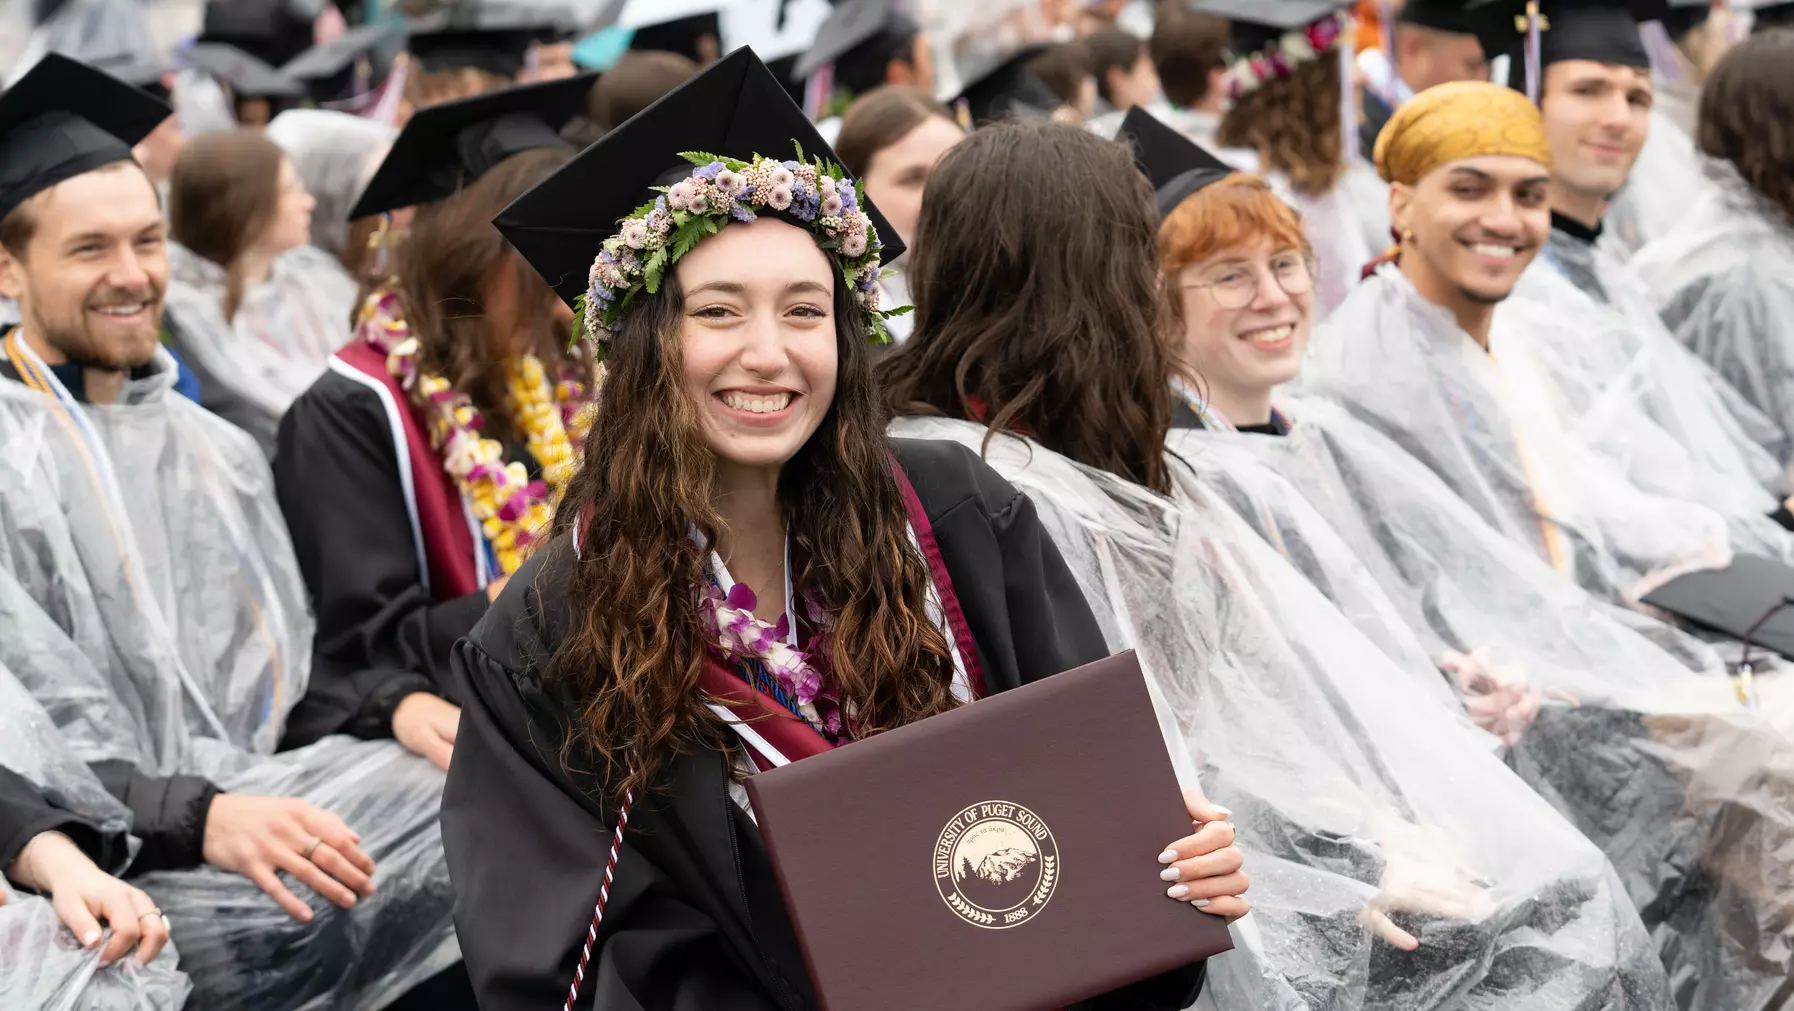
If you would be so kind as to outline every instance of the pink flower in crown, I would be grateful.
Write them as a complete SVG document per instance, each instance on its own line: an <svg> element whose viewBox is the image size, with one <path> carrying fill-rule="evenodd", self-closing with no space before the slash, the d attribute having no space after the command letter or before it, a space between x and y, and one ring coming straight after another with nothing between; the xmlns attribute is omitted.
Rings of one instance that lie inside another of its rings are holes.
<svg viewBox="0 0 1794 1011"><path fill-rule="evenodd" d="M782 188L788 191L793 187L796 178L792 172L781 165L774 164L769 172L768 180L772 187L776 189Z"/></svg>
<svg viewBox="0 0 1794 1011"><path fill-rule="evenodd" d="M688 210L695 191L692 179L686 179L672 185L666 195L668 205L675 210Z"/></svg>
<svg viewBox="0 0 1794 1011"><path fill-rule="evenodd" d="M820 213L824 216L839 216L844 206L841 197L837 194L831 193L822 197L820 208Z"/></svg>
<svg viewBox="0 0 1794 1011"><path fill-rule="evenodd" d="M734 197L741 193L747 184L742 175L732 170L726 168L719 171L714 180L714 185L717 191L729 197Z"/></svg>
<svg viewBox="0 0 1794 1011"><path fill-rule="evenodd" d="M864 232L855 233L850 231L842 240L840 250L843 255L849 258L855 258L864 254L868 247L867 238Z"/></svg>
<svg viewBox="0 0 1794 1011"><path fill-rule="evenodd" d="M825 199L837 195L837 189L836 182L832 177L823 176L817 180L818 191L821 197Z"/></svg>
<svg viewBox="0 0 1794 1011"><path fill-rule="evenodd" d="M646 221L650 233L657 239L664 239L672 224L670 215L665 211L657 207L648 214Z"/></svg>
<svg viewBox="0 0 1794 1011"><path fill-rule="evenodd" d="M793 197L792 189L788 186L781 186L774 184L767 195L766 204L776 210L785 210L791 205Z"/></svg>
<svg viewBox="0 0 1794 1011"><path fill-rule="evenodd" d="M690 214L705 214L711 209L711 202L707 187L698 188L687 202L686 209Z"/></svg>
<svg viewBox="0 0 1794 1011"><path fill-rule="evenodd" d="M629 248L638 250L644 248L648 239L648 227L646 221L641 219L630 219L622 223L618 235Z"/></svg>
<svg viewBox="0 0 1794 1011"><path fill-rule="evenodd" d="M800 182L807 186L814 187L819 185L819 174L814 164L808 163L803 163L795 170L795 174Z"/></svg>
<svg viewBox="0 0 1794 1011"><path fill-rule="evenodd" d="M880 311L880 294L879 289L875 288L864 294L864 303L867 309L873 311Z"/></svg>

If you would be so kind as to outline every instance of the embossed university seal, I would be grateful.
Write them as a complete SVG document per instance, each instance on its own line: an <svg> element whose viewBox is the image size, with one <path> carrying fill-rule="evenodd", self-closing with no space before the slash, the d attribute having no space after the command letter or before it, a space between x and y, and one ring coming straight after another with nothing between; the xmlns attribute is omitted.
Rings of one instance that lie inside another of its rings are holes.
<svg viewBox="0 0 1794 1011"><path fill-rule="evenodd" d="M1036 917L1051 899L1060 875L1059 856L1054 838L1046 823L1025 806L994 799L970 805L955 814L941 830L931 858L936 887L946 905L960 918L978 927L998 930L1016 926Z"/></svg>

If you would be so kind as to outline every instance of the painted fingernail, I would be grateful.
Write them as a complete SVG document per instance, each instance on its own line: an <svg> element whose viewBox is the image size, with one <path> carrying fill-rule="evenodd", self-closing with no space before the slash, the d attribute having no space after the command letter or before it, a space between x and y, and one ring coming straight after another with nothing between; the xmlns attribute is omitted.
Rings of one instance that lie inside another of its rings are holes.
<svg viewBox="0 0 1794 1011"><path fill-rule="evenodd" d="M1196 899L1191 901L1191 905L1198 909L1205 909L1211 904L1211 900L1205 899Z"/></svg>
<svg viewBox="0 0 1794 1011"><path fill-rule="evenodd" d="M90 947L99 941L101 937L101 932L98 928L87 931L81 938L83 947Z"/></svg>
<svg viewBox="0 0 1794 1011"><path fill-rule="evenodd" d="M1176 884L1167 889L1167 896L1174 899L1184 899L1189 893L1189 889L1184 884Z"/></svg>
<svg viewBox="0 0 1794 1011"><path fill-rule="evenodd" d="M1178 853L1173 849L1167 849L1158 856L1159 863L1168 864L1175 862L1178 858Z"/></svg>
<svg viewBox="0 0 1794 1011"><path fill-rule="evenodd" d="M1178 881L1182 874L1177 867L1173 866L1162 870L1160 876L1162 881L1173 882Z"/></svg>

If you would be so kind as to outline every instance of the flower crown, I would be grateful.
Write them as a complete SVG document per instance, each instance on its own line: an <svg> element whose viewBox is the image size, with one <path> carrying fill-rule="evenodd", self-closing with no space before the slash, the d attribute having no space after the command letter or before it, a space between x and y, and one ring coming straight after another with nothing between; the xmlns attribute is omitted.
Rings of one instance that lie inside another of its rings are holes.
<svg viewBox="0 0 1794 1011"><path fill-rule="evenodd" d="M696 167L690 176L670 186L652 187L662 194L621 221L617 233L606 240L590 269L588 290L576 306L578 321L575 339L587 334L603 344L615 336L626 311L639 290L657 293L669 268L705 238L716 234L731 221L752 222L764 210L789 213L812 230L820 247L839 256L843 280L851 287L857 304L865 310L874 343L889 343L885 319L911 311L909 306L887 311L879 308L880 241L869 216L861 209L854 184L838 166L819 158L807 162L799 145L796 160L781 161L757 155L749 162L698 152L680 154Z"/></svg>
<svg viewBox="0 0 1794 1011"><path fill-rule="evenodd" d="M1334 49L1353 23L1350 14L1338 12L1311 23L1303 30L1287 32L1274 44L1259 52L1235 59L1224 74L1223 84L1230 99L1236 102L1274 80L1290 77L1301 66Z"/></svg>

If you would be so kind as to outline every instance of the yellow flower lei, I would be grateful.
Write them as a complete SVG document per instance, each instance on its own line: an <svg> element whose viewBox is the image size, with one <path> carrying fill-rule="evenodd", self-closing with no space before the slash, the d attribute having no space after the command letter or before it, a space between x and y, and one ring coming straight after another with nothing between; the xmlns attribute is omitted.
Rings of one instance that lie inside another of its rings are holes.
<svg viewBox="0 0 1794 1011"><path fill-rule="evenodd" d="M388 369L422 413L434 449L441 455L445 469L459 487L493 552L502 575L515 573L550 528L555 506L577 468L576 453L591 425L591 412L586 409L586 384L567 378L551 386L541 362L532 354L506 360L507 396L528 447L542 467L544 481L532 482L522 462L505 462L503 444L480 435L482 417L466 394L453 389L448 379L420 372L417 362L420 348L402 315L396 292L383 289L370 294L359 312L358 335L386 354Z"/></svg>

